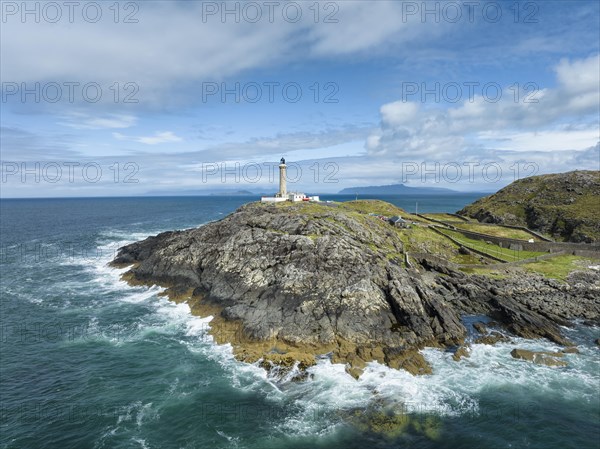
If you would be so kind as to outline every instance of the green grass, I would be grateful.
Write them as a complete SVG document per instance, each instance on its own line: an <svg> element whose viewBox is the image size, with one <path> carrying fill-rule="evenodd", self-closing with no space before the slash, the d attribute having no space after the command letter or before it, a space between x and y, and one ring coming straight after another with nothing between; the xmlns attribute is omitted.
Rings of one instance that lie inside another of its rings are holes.
<svg viewBox="0 0 600 449"><path fill-rule="evenodd" d="M592 261L579 256L567 255L562 255L551 258L521 265L521 267L527 271L538 273L546 277L564 281L571 272L577 269L585 269L589 265L593 265Z"/></svg>
<svg viewBox="0 0 600 449"><path fill-rule="evenodd" d="M426 214L421 214L425 217L444 222L452 223L453 225L456 223L466 223L465 221L453 215L444 213L428 213Z"/></svg>
<svg viewBox="0 0 600 449"><path fill-rule="evenodd" d="M450 261L454 263L463 265L464 264L472 265L477 264L482 264L481 260L482 256L473 253L468 255L458 254L449 259Z"/></svg>
<svg viewBox="0 0 600 449"><path fill-rule="evenodd" d="M387 216L400 215L407 215L406 211L391 204L380 200L357 200L353 201L347 201L338 204L344 209L360 212L365 214L374 213Z"/></svg>
<svg viewBox="0 0 600 449"><path fill-rule="evenodd" d="M522 269L528 272L536 273L548 278L554 279L564 282L570 273L579 269L587 269L588 265L599 264L583 257L570 255L558 255L558 256L534 262L526 263L512 269ZM465 267L460 270L469 274L479 274L498 279L506 278L508 275L501 270L483 267Z"/></svg>
<svg viewBox="0 0 600 449"><path fill-rule="evenodd" d="M492 236L506 238L528 241L530 238L537 242L540 239L523 230L515 229L492 225L488 225L476 223L467 223L463 222L461 223L452 223L455 227L469 231L475 232Z"/></svg>
<svg viewBox="0 0 600 449"><path fill-rule="evenodd" d="M481 264L480 260L481 256L477 254L463 255L458 252L459 246L445 237L435 232L430 228L422 226L413 226L412 228L404 230L399 229L398 232L405 246L407 252L423 252L445 258L450 262L458 264Z"/></svg>
<svg viewBox="0 0 600 449"><path fill-rule="evenodd" d="M401 216L408 221L414 222L427 223L427 221L421 218L411 214L403 209L381 200L356 200L352 201L349 201L338 203L340 208L349 211L353 211L365 214L373 213L389 217L397 215L397 216Z"/></svg>
<svg viewBox="0 0 600 449"><path fill-rule="evenodd" d="M480 241L468 238L455 231L443 230L444 233L452 237L466 247L469 248L478 250L486 254L493 256L506 262L512 262L547 254L542 252L524 251L517 251L504 248L494 244L490 244Z"/></svg>
<svg viewBox="0 0 600 449"><path fill-rule="evenodd" d="M274 203L277 208L294 210L295 211L300 211L303 213L308 213L321 214L329 211L329 207L322 203L312 202L292 202L286 201L284 202ZM268 207L270 205L267 203Z"/></svg>
<svg viewBox="0 0 600 449"><path fill-rule="evenodd" d="M430 228L419 226L414 226L407 230L397 229L400 238L403 242L407 252L425 252L444 257L453 257L458 252L458 246L449 240L431 230Z"/></svg>
<svg viewBox="0 0 600 449"><path fill-rule="evenodd" d="M465 230L498 237L522 240L528 241L530 239L534 239L534 241L539 241L539 238L538 238L524 230L514 229L500 226L483 224L474 221L472 222L466 222L450 214L434 213L429 214L424 214L425 217L440 221L455 227Z"/></svg>
<svg viewBox="0 0 600 449"><path fill-rule="evenodd" d="M391 204L375 200L360 200L356 201L351 201L340 203L340 207L345 210L350 211L358 212L362 214L368 214L373 213L390 217L396 215L407 215L406 211Z"/></svg>
<svg viewBox="0 0 600 449"><path fill-rule="evenodd" d="M391 204L377 200L361 200L337 203L333 206L329 204L308 202L294 203L289 202L275 203L275 207L288 210L292 213L301 213L307 220L318 219L328 222L334 227L339 227L352 235L356 230L351 220L373 234L373 241L363 241L373 252L385 254L388 260L393 259L403 260L403 252L416 253L427 253L444 258L451 262L459 264L476 264L481 263L481 256L475 253L465 255L458 253L459 246L447 238L437 233L429 227L429 222L408 214L403 210ZM479 249L482 253L494 256L503 261L510 262L537 256L545 253L525 251L518 252L465 237L460 233L452 231L442 231L452 236L465 247ZM373 213L387 216L402 215L419 223L407 229L396 228L374 216L368 214ZM315 241L320 235L311 233L308 237ZM402 251L398 245L392 242L402 241ZM444 216L453 217L446 214L434 214ZM489 229L498 227L490 226Z"/></svg>

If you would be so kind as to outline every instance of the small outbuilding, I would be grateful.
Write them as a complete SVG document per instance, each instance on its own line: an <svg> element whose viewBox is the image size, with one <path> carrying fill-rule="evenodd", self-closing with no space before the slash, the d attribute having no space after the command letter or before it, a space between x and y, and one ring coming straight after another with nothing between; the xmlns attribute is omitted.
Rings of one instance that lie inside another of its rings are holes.
<svg viewBox="0 0 600 449"><path fill-rule="evenodd" d="M406 220L399 216L393 216L388 219L388 222L394 226L401 228L407 228L409 224Z"/></svg>

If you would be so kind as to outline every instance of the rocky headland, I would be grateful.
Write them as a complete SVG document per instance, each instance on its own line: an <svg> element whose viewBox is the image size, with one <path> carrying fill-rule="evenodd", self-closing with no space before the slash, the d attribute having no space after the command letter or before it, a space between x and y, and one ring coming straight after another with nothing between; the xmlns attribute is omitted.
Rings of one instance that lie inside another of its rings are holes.
<svg viewBox="0 0 600 449"><path fill-rule="evenodd" d="M558 240L589 243L600 241L600 171L581 171L534 176L517 180L494 194L483 198L464 208L457 213L488 223L524 226L539 232L549 235Z"/></svg>
<svg viewBox="0 0 600 449"><path fill-rule="evenodd" d="M358 377L367 362L375 361L419 375L432 371L418 350L426 346L458 349L457 354L469 356L464 346L469 331L460 318L465 315L486 315L496 322L493 330L479 325L480 337L493 343L514 335L529 338L546 338L567 348L571 344L561 333L560 327L578 319L600 324L600 274L592 270L574 271L563 283L537 274L507 269L503 277L469 274L423 259L419 263L405 264L405 254L410 250L429 251L428 240L437 237L417 216L411 229L398 229L374 214L410 216L406 212L382 201L354 201L345 203L311 203L247 204L223 219L194 229L167 232L121 248L112 265L130 268L124 276L132 284L163 285L172 300L187 301L195 314L214 317L210 331L218 343L230 342L238 359L266 367L305 368L314 364L316 356L329 355L333 363L345 363L349 373Z"/></svg>

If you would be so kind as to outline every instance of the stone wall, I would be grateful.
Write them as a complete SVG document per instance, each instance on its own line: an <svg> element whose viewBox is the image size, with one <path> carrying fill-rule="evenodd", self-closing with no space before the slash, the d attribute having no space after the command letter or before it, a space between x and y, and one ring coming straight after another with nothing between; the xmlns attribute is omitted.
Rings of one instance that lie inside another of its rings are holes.
<svg viewBox="0 0 600 449"><path fill-rule="evenodd" d="M447 215L450 215L460 219L463 221L468 222L472 221L461 215L454 213L450 213Z"/></svg>
<svg viewBox="0 0 600 449"><path fill-rule="evenodd" d="M541 240L548 242L553 242L555 241L541 234L526 227L513 225L499 224L498 226L525 231L533 236L538 238Z"/></svg>
<svg viewBox="0 0 600 449"><path fill-rule="evenodd" d="M477 249L466 246L457 240L441 231L435 226L431 226L430 228L440 235L442 235L450 240L454 243L459 246L464 246L470 251L474 253L478 254L487 258L501 262L505 262L502 259L486 253Z"/></svg>
<svg viewBox="0 0 600 449"><path fill-rule="evenodd" d="M508 262L493 264L486 265L476 264L461 264L460 267L463 268L505 268L508 266L515 266L552 258L565 254L564 252L556 252L554 253L550 253L530 258L512 262Z"/></svg>
<svg viewBox="0 0 600 449"><path fill-rule="evenodd" d="M573 243L567 242L528 242L521 240L492 236L471 231L467 231L462 229L453 229L468 238L480 241L489 241L501 247L510 249L540 252L566 252L587 257L600 257L600 244Z"/></svg>

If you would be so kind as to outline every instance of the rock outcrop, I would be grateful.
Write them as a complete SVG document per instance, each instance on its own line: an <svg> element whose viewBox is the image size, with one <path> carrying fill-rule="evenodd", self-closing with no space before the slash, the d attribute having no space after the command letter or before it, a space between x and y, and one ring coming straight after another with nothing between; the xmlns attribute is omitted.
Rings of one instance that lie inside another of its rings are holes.
<svg viewBox="0 0 600 449"><path fill-rule="evenodd" d="M513 358L520 359L533 362L534 363L554 367L563 367L569 365L564 361L558 359L564 356L564 353L560 352L532 351L527 350L523 349L518 349L516 348L511 351L511 355Z"/></svg>
<svg viewBox="0 0 600 449"><path fill-rule="evenodd" d="M347 370L357 377L367 362L374 360L418 374L428 374L432 371L418 350L426 346L446 347L463 344L467 333L461 321L462 314L487 314L517 336L544 337L561 344L568 343L561 334L559 327L575 317L597 322L600 316L598 297L599 274L576 287L547 280L539 276L497 280L446 269L444 273L403 266L404 232L350 204L272 204L250 203L223 219L191 230L167 232L121 248L113 264L132 267L125 276L132 283L167 285L169 294L189 301L193 312L204 316L213 315L212 332L217 342L232 342L237 357L248 362L260 361L263 366L276 363L290 367L295 359L304 369L314 363L314 355L331 354L333 361L347 363Z"/></svg>
<svg viewBox="0 0 600 449"><path fill-rule="evenodd" d="M462 358L466 358L470 357L470 351L468 347L463 345L464 346L459 346L456 350L453 355L453 360L458 361Z"/></svg>

